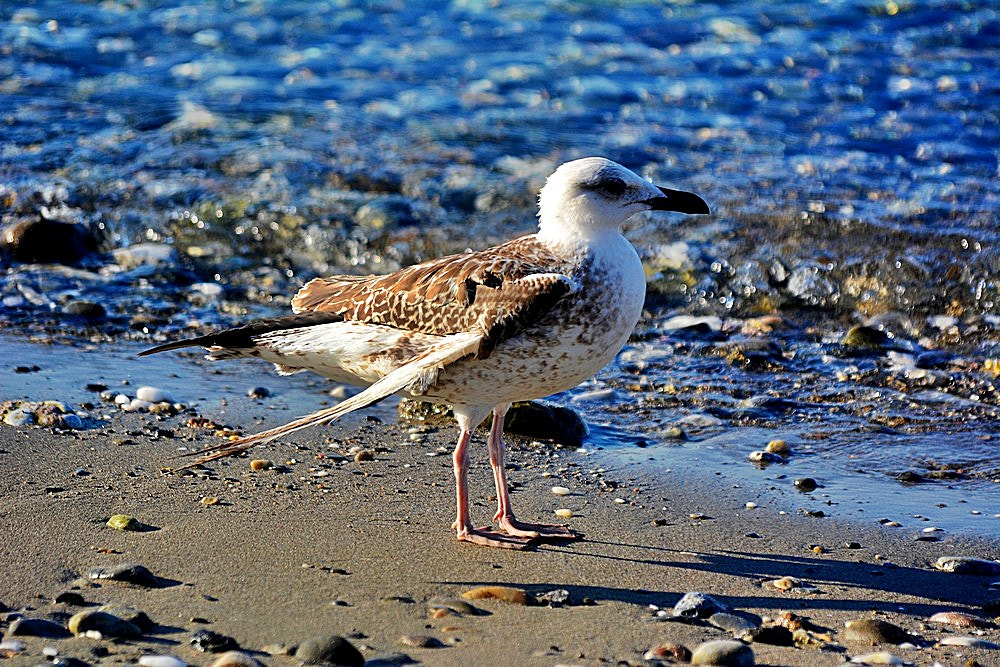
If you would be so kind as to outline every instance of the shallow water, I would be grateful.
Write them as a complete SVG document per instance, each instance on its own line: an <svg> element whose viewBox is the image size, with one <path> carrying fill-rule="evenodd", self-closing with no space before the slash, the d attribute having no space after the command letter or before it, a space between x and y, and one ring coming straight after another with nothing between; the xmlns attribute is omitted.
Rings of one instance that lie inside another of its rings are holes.
<svg viewBox="0 0 1000 667"><path fill-rule="evenodd" d="M984 362L1000 355L999 280L1000 14L991 1L670 3L456 2L451 3L243 1L212 2L25 2L0 5L0 216L5 227L41 218L82 224L100 248L72 265L19 263L0 255L0 324L9 335L98 345L92 353L123 364L108 342L162 340L188 331L283 312L296 286L315 274L383 272L439 254L499 240L532 229L535 192L556 163L582 155L604 154L663 184L698 192L713 206L711 219L641 217L629 226L651 275L649 312L631 346L598 381L560 397L629 435L598 429L592 442L628 452L640 438L662 466L674 456L703 455L761 480L779 472L755 469L744 457L776 436L793 443L788 478L808 469L830 489L869 485L885 498L929 499L955 507L959 496L994 493L1000 476L996 376ZM54 378L1 373L0 399L49 392ZM888 335L888 342L869 350L845 350L837 343L852 325L865 322ZM708 329L676 327L675 314L722 317ZM742 333L751 317L773 312L784 325ZM142 241L166 245L158 260L129 255ZM937 479L905 488L893 476L906 471ZM70 305L81 301L101 306L88 320Z"/></svg>

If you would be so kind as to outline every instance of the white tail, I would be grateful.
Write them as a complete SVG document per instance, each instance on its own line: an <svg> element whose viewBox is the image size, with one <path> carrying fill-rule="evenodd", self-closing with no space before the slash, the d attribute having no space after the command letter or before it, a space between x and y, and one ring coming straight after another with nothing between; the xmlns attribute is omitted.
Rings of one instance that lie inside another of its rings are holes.
<svg viewBox="0 0 1000 667"><path fill-rule="evenodd" d="M449 364L462 358L476 353L482 339L479 333L460 333L447 336L444 341L430 348L402 366L382 378L360 393L334 406L320 410L278 427L195 452L189 455L206 455L189 464L176 469L180 470L244 451L255 445L272 441L284 435L316 425L328 423L353 411L369 406L402 390L413 387L416 393L421 393L434 383L440 370Z"/></svg>

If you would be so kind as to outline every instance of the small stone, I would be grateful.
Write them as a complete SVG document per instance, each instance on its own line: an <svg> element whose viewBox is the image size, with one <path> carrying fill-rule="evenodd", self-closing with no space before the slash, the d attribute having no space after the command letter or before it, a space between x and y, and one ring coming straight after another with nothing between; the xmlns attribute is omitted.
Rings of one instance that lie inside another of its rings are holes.
<svg viewBox="0 0 1000 667"><path fill-rule="evenodd" d="M374 460L374 452L367 449L363 449L356 452L354 456L354 462L361 462L370 461Z"/></svg>
<svg viewBox="0 0 1000 667"><path fill-rule="evenodd" d="M251 469L256 472L271 468L273 464L272 461L265 459L255 459L250 461L249 465Z"/></svg>
<svg viewBox="0 0 1000 667"><path fill-rule="evenodd" d="M173 264L178 261L177 251L172 245L161 243L139 243L123 248L119 248L112 251L113 256L117 264L123 268L130 269L146 265Z"/></svg>
<svg viewBox="0 0 1000 667"><path fill-rule="evenodd" d="M801 478L795 479L793 483L796 489L802 492L810 492L815 490L818 486L818 484L815 479L807 477L805 478Z"/></svg>
<svg viewBox="0 0 1000 667"><path fill-rule="evenodd" d="M501 586L482 586L462 593L463 599L471 600L496 599L510 604L521 605L529 605L534 604L534 598L524 590L511 587Z"/></svg>
<svg viewBox="0 0 1000 667"><path fill-rule="evenodd" d="M251 655L242 651L227 651L218 657L215 661L211 663L211 667L263 667L263 665Z"/></svg>
<svg viewBox="0 0 1000 667"><path fill-rule="evenodd" d="M906 663L898 656L884 651L860 655L851 658L850 662L855 664L878 665L903 665Z"/></svg>
<svg viewBox="0 0 1000 667"><path fill-rule="evenodd" d="M883 643L900 644L911 641L912 637L902 628L886 621L878 619L862 619L847 622L842 636L845 641L861 642L870 645L875 645Z"/></svg>
<svg viewBox="0 0 1000 667"><path fill-rule="evenodd" d="M939 645L950 646L957 646L990 650L1000 650L1000 644L981 639L977 637L959 636L950 636L944 638L938 642Z"/></svg>
<svg viewBox="0 0 1000 667"><path fill-rule="evenodd" d="M1000 562L961 556L942 556L935 562L934 567L939 570L959 574L978 575L991 576L1000 574Z"/></svg>
<svg viewBox="0 0 1000 667"><path fill-rule="evenodd" d="M11 623L7 632L7 636L30 636L55 639L60 639L70 637L71 633L63 626L50 620L37 618L20 618Z"/></svg>
<svg viewBox="0 0 1000 667"><path fill-rule="evenodd" d="M107 580L123 582L149 588L159 588L168 585L144 566L139 564L122 564L111 567L97 567L92 569L87 573L87 577L94 580Z"/></svg>
<svg viewBox="0 0 1000 667"><path fill-rule="evenodd" d="M741 635L740 638L753 643L765 644L781 646L793 646L795 642L794 635L792 631L785 627L775 625L753 628Z"/></svg>
<svg viewBox="0 0 1000 667"><path fill-rule="evenodd" d="M665 642L652 647L643 654L643 659L650 662L661 662L668 661L684 663L690 662L691 658L691 651L685 646L671 642Z"/></svg>
<svg viewBox="0 0 1000 667"><path fill-rule="evenodd" d="M569 488L562 486L555 486L551 487L551 494L558 496L566 496L570 495L571 491Z"/></svg>
<svg viewBox="0 0 1000 667"><path fill-rule="evenodd" d="M145 612L126 605L119 605L111 604L100 606L99 611L106 612L114 615L134 625L144 632L152 631L157 625Z"/></svg>
<svg viewBox="0 0 1000 667"><path fill-rule="evenodd" d="M207 506L212 506L220 504L220 498L213 496L205 496L199 501L202 505Z"/></svg>
<svg viewBox="0 0 1000 667"><path fill-rule="evenodd" d="M863 325L859 325L851 328L843 337L840 342L842 346L859 350L876 350L885 347L891 341L885 332L875 328Z"/></svg>
<svg viewBox="0 0 1000 667"><path fill-rule="evenodd" d="M691 665L710 665L724 667L752 667L756 664L753 651L746 643L734 640L713 640L701 644L694 651L691 657Z"/></svg>
<svg viewBox="0 0 1000 667"><path fill-rule="evenodd" d="M73 591L65 591L56 596L53 601L58 604L64 604L72 606L82 606L86 604L86 600L80 593Z"/></svg>
<svg viewBox="0 0 1000 667"><path fill-rule="evenodd" d="M757 624L745 617L730 613L721 612L713 614L707 618L708 623L716 627L729 632L734 635L740 635L749 631L757 627Z"/></svg>
<svg viewBox="0 0 1000 667"><path fill-rule="evenodd" d="M11 426L23 426L37 424L37 417L33 411L22 408L13 410L5 415L3 419L4 424Z"/></svg>
<svg viewBox="0 0 1000 667"><path fill-rule="evenodd" d="M14 262L27 262L73 264L92 252L96 251L99 244L95 235L84 225L40 218L27 220L13 224L3 229L0 235L0 250L7 254Z"/></svg>
<svg viewBox="0 0 1000 667"><path fill-rule="evenodd" d="M556 515L562 518L572 518L573 514L572 510L567 508L560 508L553 511Z"/></svg>
<svg viewBox="0 0 1000 667"><path fill-rule="evenodd" d="M187 667L186 663L175 657L167 655L144 655L139 658L138 663L141 667Z"/></svg>
<svg viewBox="0 0 1000 667"><path fill-rule="evenodd" d="M748 509L755 509L758 507L757 503L756 503L752 501L749 501L745 503L745 508Z"/></svg>
<svg viewBox="0 0 1000 667"><path fill-rule="evenodd" d="M336 635L329 635L310 638L300 644L295 653L296 658L306 664L321 664L344 665L350 667L362 667L365 661L363 656L348 640Z"/></svg>
<svg viewBox="0 0 1000 667"><path fill-rule="evenodd" d="M142 633L138 627L131 623L112 614L103 611L85 610L76 614L69 619L67 626L71 633L79 635L92 631L99 632L104 638L132 638L139 637Z"/></svg>
<svg viewBox="0 0 1000 667"><path fill-rule="evenodd" d="M749 461L765 465L775 463L785 463L785 459L781 456L773 453L761 450L757 450L750 452L747 457Z"/></svg>
<svg viewBox="0 0 1000 667"><path fill-rule="evenodd" d="M768 586L784 591L795 589L800 589L811 588L810 586L799 579L791 576L786 576L778 579L765 581L763 585Z"/></svg>
<svg viewBox="0 0 1000 667"><path fill-rule="evenodd" d="M146 401L152 404L164 402L173 402L171 395L164 390L150 386L140 386L136 391L136 398L143 401Z"/></svg>
<svg viewBox="0 0 1000 667"><path fill-rule="evenodd" d="M399 642L406 646L416 648L440 648L445 645L439 640L433 637L426 635L406 635L400 638Z"/></svg>
<svg viewBox="0 0 1000 667"><path fill-rule="evenodd" d="M785 440L778 439L769 441L765 448L766 452L786 457L791 453L791 449Z"/></svg>
<svg viewBox="0 0 1000 667"><path fill-rule="evenodd" d="M953 611L935 613L928 620L931 622L945 624L964 628L983 627L987 627L991 624L985 619L968 613Z"/></svg>
<svg viewBox="0 0 1000 667"><path fill-rule="evenodd" d="M445 609L456 614L464 616L478 616L489 614L483 610L478 608L464 600L444 600L446 601L436 602L430 605L430 610L439 609Z"/></svg>
<svg viewBox="0 0 1000 667"><path fill-rule="evenodd" d="M74 300L67 303L63 308L63 312L69 315L80 317L87 320L94 321L103 320L106 316L106 309L101 305L94 302L83 300Z"/></svg>
<svg viewBox="0 0 1000 667"><path fill-rule="evenodd" d="M271 394L270 390L265 387L253 387L247 391L249 397L259 399L266 398L270 396Z"/></svg>
<svg viewBox="0 0 1000 667"><path fill-rule="evenodd" d="M106 524L107 526L120 531L135 531L140 532L145 530L146 526L130 515L120 514L111 516Z"/></svg>
<svg viewBox="0 0 1000 667"><path fill-rule="evenodd" d="M196 649L204 652L213 653L221 653L229 651L234 651L240 648L238 643L231 637L206 629L200 629L193 633L188 642Z"/></svg>
<svg viewBox="0 0 1000 667"><path fill-rule="evenodd" d="M680 600L673 607L673 615L682 617L693 618L707 618L717 613L729 613L728 607L711 596L700 592L689 592L684 594Z"/></svg>

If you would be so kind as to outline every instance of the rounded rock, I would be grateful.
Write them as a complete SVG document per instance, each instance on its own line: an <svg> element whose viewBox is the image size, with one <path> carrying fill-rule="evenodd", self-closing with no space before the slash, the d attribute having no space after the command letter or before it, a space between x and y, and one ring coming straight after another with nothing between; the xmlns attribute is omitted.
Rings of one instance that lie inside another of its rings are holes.
<svg viewBox="0 0 1000 667"><path fill-rule="evenodd" d="M136 394L137 399L151 403L171 402L174 400L169 393L162 389L150 386L142 386L137 389Z"/></svg>
<svg viewBox="0 0 1000 667"><path fill-rule="evenodd" d="M107 612L94 610L84 610L71 617L67 624L69 631L75 635L79 635L91 631L99 632L103 637L116 638L133 638L141 636L141 631L136 625Z"/></svg>
<svg viewBox="0 0 1000 667"><path fill-rule="evenodd" d="M229 651L219 656L211 665L211 667L264 667L261 663L252 656L242 651Z"/></svg>
<svg viewBox="0 0 1000 667"><path fill-rule="evenodd" d="M818 484L815 479L807 477L805 478L799 478L794 480L794 485L800 492L810 492L818 488Z"/></svg>
<svg viewBox="0 0 1000 667"><path fill-rule="evenodd" d="M694 651L691 657L691 665L712 665L722 667L754 667L755 663L754 653L750 646L742 642L733 640L712 640L699 645Z"/></svg>
<svg viewBox="0 0 1000 667"><path fill-rule="evenodd" d="M295 653L296 658L306 664L325 664L344 665L350 667L361 667L365 661L363 656L349 641L338 635L330 635L310 638L300 644Z"/></svg>

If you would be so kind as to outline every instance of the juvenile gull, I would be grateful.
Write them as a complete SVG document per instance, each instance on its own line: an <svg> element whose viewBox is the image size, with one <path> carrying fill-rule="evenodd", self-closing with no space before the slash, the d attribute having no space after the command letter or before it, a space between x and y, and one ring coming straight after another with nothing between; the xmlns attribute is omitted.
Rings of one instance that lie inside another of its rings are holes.
<svg viewBox="0 0 1000 667"><path fill-rule="evenodd" d="M338 381L368 387L354 397L281 426L203 451L199 463L232 454L310 426L325 423L396 393L452 406L461 432L453 455L458 515L453 525L459 540L494 547L522 548L535 538L575 538L566 527L517 521L511 508L505 472L502 427L510 402L541 398L573 387L598 371L618 353L639 319L645 296L645 274L635 250L620 232L624 221L642 210L657 210L707 215L708 205L697 195L655 186L618 164L595 156L562 164L548 179L539 196L539 231L485 250L442 257L383 276L317 278L305 285L291 301L295 314L153 348L142 355L191 346L205 346L212 360L255 356L275 364L280 374L309 370ZM492 411L494 417L487 443L499 506L494 518L497 527L474 527L470 515L467 481L470 436Z"/></svg>

